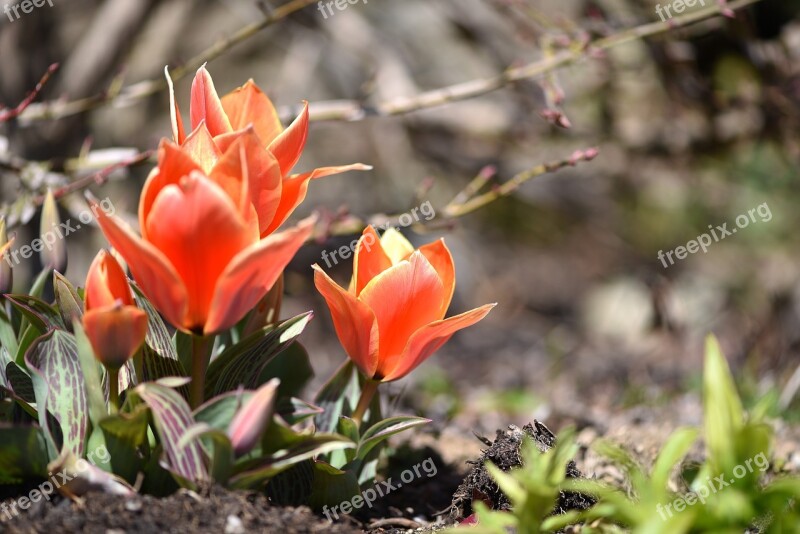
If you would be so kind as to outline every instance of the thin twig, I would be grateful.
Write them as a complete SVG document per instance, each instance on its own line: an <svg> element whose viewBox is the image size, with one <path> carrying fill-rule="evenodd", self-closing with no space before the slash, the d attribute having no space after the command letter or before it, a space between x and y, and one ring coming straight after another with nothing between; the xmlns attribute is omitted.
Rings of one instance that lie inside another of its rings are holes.
<svg viewBox="0 0 800 534"><path fill-rule="evenodd" d="M101 185L107 181L109 176L116 170L136 165L144 162L155 154L155 150L151 149L140 153L130 158L112 164L96 172L67 184L53 191L53 195L57 199L79 190L86 188L93 184ZM41 195L34 198L33 203L38 206L44 202L45 195Z"/></svg>
<svg viewBox="0 0 800 534"><path fill-rule="evenodd" d="M20 102L14 109L6 109L0 106L1 111L0 114L0 123L6 122L18 116L28 108L39 94L53 73L58 69L59 65L57 62L49 66L47 70L33 89L22 102Z"/></svg>
<svg viewBox="0 0 800 534"><path fill-rule="evenodd" d="M730 16L730 11L744 8L762 0L736 0L723 6L718 4L661 22L655 22L632 28L581 46L561 50L539 60L522 66L510 68L493 77L473 80L421 93L413 97L404 97L373 105L353 100L341 100L312 103L310 107L310 119L317 121L357 121L372 116L394 116L481 96L516 82L540 76L576 62L597 53L634 40L660 34L679 27L684 27L715 16ZM297 105L279 109L280 117L285 120L297 115L300 109Z"/></svg>
<svg viewBox="0 0 800 534"><path fill-rule="evenodd" d="M507 196L516 190L524 183L536 177L547 174L568 166L574 166L581 161L591 161L600 153L596 147L584 150L579 150L573 153L569 159L550 163L541 164L517 174L509 180L489 191L480 195L471 197L463 201L458 200L465 197L463 192L458 194L455 199L444 208L444 215L448 218L456 218L476 210L502 197ZM465 191L474 189L473 184L469 184Z"/></svg>
<svg viewBox="0 0 800 534"><path fill-rule="evenodd" d="M518 81L536 77L573 63L592 54L637 39L657 35L679 27L687 26L715 16L729 16L733 12L762 0L735 0L724 5L717 4L661 22L655 22L632 28L587 44L560 51L549 57L518 67L513 67L494 77L469 81L374 105L352 100L341 100L312 103L309 116L316 121L331 120L357 121L369 116L388 116L399 115L483 95ZM167 88L166 83L161 77L129 85L117 91L68 102L50 102L32 105L19 116L21 120L32 121L61 118L81 113L113 102L117 106L130 105ZM313 0L292 0L276 9L262 20L244 27L232 36L214 44L170 73L174 81L193 71L205 62L215 59L234 46L285 17L317 2ZM285 106L278 109L282 119L289 120L299 113L299 106Z"/></svg>
<svg viewBox="0 0 800 534"><path fill-rule="evenodd" d="M167 89L166 79L159 77L129 85L117 90L72 101L55 101L32 105L20 115L20 120L31 121L59 119L88 111L113 102L117 106L131 105L137 101ZM277 22L302 9L317 2L317 0L291 0L275 9L261 20L243 27L233 35L217 42L170 72L172 79L176 81L193 72L203 64L220 56L231 48Z"/></svg>

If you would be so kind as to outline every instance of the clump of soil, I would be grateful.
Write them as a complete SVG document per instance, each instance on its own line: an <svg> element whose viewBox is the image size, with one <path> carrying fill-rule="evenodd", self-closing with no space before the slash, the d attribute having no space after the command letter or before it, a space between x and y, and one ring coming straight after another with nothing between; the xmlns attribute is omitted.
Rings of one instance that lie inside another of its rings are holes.
<svg viewBox="0 0 800 534"><path fill-rule="evenodd" d="M512 506L507 496L503 493L485 468L485 464L488 460L505 472L522 464L520 450L525 434L531 438L542 453L556 445L556 436L542 423L535 419L533 424L527 424L521 429L511 424L506 431L498 430L494 441L482 438L488 448L484 449L478 460L470 461L474 466L454 494L450 510L450 518L454 521L460 521L468 517L473 513L472 502L476 499L486 503L493 510L509 510ZM586 510L596 503L595 499L589 496L572 492L561 492L553 514L562 514L569 510ZM569 461L565 474L570 478L579 478L583 475L578 469L574 461Z"/></svg>
<svg viewBox="0 0 800 534"><path fill-rule="evenodd" d="M101 534L168 533L183 534L187 532L203 534L243 534L251 532L280 532L284 534L301 534L322 533L349 534L362 532L355 520L344 518L342 522L334 524L316 515L308 507L282 507L271 505L263 494L213 488L207 496L182 490L164 499L145 495L127 499L101 493L93 493L86 496L79 505L65 499L55 505L47 503L0 524L0 531L12 534L30 534L38 532L51 532Z"/></svg>

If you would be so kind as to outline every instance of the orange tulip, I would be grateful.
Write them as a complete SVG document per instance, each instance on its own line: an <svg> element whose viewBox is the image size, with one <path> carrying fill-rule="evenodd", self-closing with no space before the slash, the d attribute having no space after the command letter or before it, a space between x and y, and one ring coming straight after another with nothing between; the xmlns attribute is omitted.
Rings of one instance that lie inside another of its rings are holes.
<svg viewBox="0 0 800 534"><path fill-rule="evenodd" d="M146 313L135 306L129 285L124 272L114 257L105 250L101 250L95 258L87 276L85 292L85 313L83 317L83 326L97 358L107 367L115 370L121 368L138 350L144 342L148 326Z"/></svg>
<svg viewBox="0 0 800 534"><path fill-rule="evenodd" d="M457 331L472 325L484 318L496 304L488 304L453 317L443 319L452 299L455 286L455 275L453 259L443 240L428 244L417 250L396 230L390 228L381 239L372 227L366 227L356 246L353 276L349 291L337 284L315 264L315 285L327 302L339 340L352 360L370 380L386 382L400 379L409 373L439 349Z"/></svg>
<svg viewBox="0 0 800 534"><path fill-rule="evenodd" d="M221 155L214 152L202 153L214 160L212 167L192 157L190 139L183 148L163 140L159 150L158 165L151 173L142 191L139 208L140 238L118 219L97 208L98 221L107 239L125 260L142 290L171 324L185 331L197 334L212 334L231 327L253 308L275 282L288 263L313 231L313 217L307 218L294 228L261 239L259 222L263 197L271 190L265 185L277 172L266 151L252 150L255 135L250 128Z"/></svg>
<svg viewBox="0 0 800 534"><path fill-rule="evenodd" d="M304 102L303 111L288 128L284 129L272 102L252 80L219 99L210 75L203 65L197 72L191 88L190 113L191 134L186 135L170 79L166 72L170 90L170 109L174 142L184 147L207 172L235 141L243 136L248 137L247 153L270 163L270 172L259 179L258 188L251 189L259 220L259 230L263 237L279 227L305 198L310 180L351 170L368 170L372 167L360 164L319 168L302 174L289 174L298 161L305 146L309 123L308 103Z"/></svg>

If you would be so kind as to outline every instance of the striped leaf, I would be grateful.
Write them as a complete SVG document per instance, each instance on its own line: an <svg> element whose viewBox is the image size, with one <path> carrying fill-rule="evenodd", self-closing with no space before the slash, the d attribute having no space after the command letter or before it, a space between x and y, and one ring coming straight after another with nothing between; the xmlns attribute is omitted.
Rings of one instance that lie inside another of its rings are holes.
<svg viewBox="0 0 800 534"><path fill-rule="evenodd" d="M194 484L209 480L209 476L205 454L199 442L195 440L182 446L181 441L188 430L195 425L190 407L178 392L160 382L148 382L138 386L132 391L137 395L147 404L153 415L153 420L165 454L166 468L170 470L179 482L183 484Z"/></svg>
<svg viewBox="0 0 800 534"><path fill-rule="evenodd" d="M226 349L210 365L206 380L206 397L208 398L237 389L240 385L250 389L254 389L260 386L259 379L262 370L271 360L289 346L300 334L313 316L313 312L309 311L286 321L275 327L266 327L248 336L238 343Z"/></svg>
<svg viewBox="0 0 800 534"><path fill-rule="evenodd" d="M146 337L146 344L154 350L159 355L163 358L178 362L178 355L165 325L159 314L137 286L135 283L130 283L133 289L136 302L139 308L146 312L148 319L148 329ZM186 376L185 371L181 374L172 376Z"/></svg>
<svg viewBox="0 0 800 534"><path fill-rule="evenodd" d="M82 457L84 450L89 418L88 402L76 342L73 335L63 330L54 330L36 339L26 354L25 360L32 377L36 398L40 424L43 428L48 429L47 412L51 413L59 424L63 438L62 450L68 450L78 457Z"/></svg>
<svg viewBox="0 0 800 534"><path fill-rule="evenodd" d="M45 332L52 329L66 329L60 313L49 304L38 298L28 295L6 295L6 299L11 303L14 308L18 311L41 333Z"/></svg>
<svg viewBox="0 0 800 534"><path fill-rule="evenodd" d="M1 425L0 430L0 484L18 483L25 479L36 477L45 477L48 472L47 468L49 461L47 438L41 428L30 426L9 426Z"/></svg>

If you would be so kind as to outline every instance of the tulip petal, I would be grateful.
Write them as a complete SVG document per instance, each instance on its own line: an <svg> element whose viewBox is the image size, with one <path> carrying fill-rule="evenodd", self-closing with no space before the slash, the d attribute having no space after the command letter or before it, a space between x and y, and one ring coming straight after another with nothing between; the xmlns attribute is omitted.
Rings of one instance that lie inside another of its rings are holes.
<svg viewBox="0 0 800 534"><path fill-rule="evenodd" d="M202 121L185 140L181 148L198 164L205 174L209 174L214 166L222 155L215 143L207 127L206 121Z"/></svg>
<svg viewBox="0 0 800 534"><path fill-rule="evenodd" d="M190 107L190 120L192 130L196 129L201 122L205 120L209 132L213 137L231 131L232 129L214 86L212 78L203 65L197 72L192 84Z"/></svg>
<svg viewBox="0 0 800 534"><path fill-rule="evenodd" d="M222 97L221 103L233 129L238 130L252 124L262 143L262 147L266 147L284 130L274 106L270 100L251 79L244 85Z"/></svg>
<svg viewBox="0 0 800 534"><path fill-rule="evenodd" d="M165 140L160 143L158 155L158 166L152 170L146 181L140 196L139 211L139 223L142 236L146 241L147 237L145 221L155 199L159 192L169 184L178 184L183 177L189 175L194 171L199 171L200 167L187 152L183 151L181 147Z"/></svg>
<svg viewBox="0 0 800 534"><path fill-rule="evenodd" d="M363 289L375 276L388 269L392 266L392 262L380 245L380 238L377 232L372 226L368 226L364 230L356 246L354 262L354 283L352 288L356 295L359 295Z"/></svg>
<svg viewBox="0 0 800 534"><path fill-rule="evenodd" d="M228 429L228 434L236 456L240 456L250 451L260 442L262 435L268 424L272 419L278 389L280 382L277 378L273 378L257 390L248 401L235 415Z"/></svg>
<svg viewBox="0 0 800 534"><path fill-rule="evenodd" d="M408 260L404 260L379 274L370 281L357 298L370 307L375 315L380 333L380 365L383 369L385 358L400 357L411 335L423 326L441 318L439 312L445 294L445 290L441 280L433 267L421 253L415 251Z"/></svg>
<svg viewBox="0 0 800 534"><path fill-rule="evenodd" d="M214 182L198 172L183 179L180 185L169 185L162 190L156 199L146 221L149 239L169 260L185 284L189 301L185 316L180 324L186 330L202 329L211 313L211 304L216 284L221 274L236 255L253 243L255 237L251 234L230 197Z"/></svg>
<svg viewBox="0 0 800 534"><path fill-rule="evenodd" d="M413 245L395 228L390 228L384 232L381 241L381 246L394 265L403 260L407 259L414 251Z"/></svg>
<svg viewBox="0 0 800 534"><path fill-rule="evenodd" d="M135 234L123 223L105 213L100 207L96 200L91 200L92 210L97 216L97 221L108 241L125 260L138 284L151 302L165 317L170 323L177 326L181 324L187 303L186 287L165 255L151 244Z"/></svg>
<svg viewBox="0 0 800 534"><path fill-rule="evenodd" d="M378 364L379 343L378 334L378 325L374 314L370 308L332 280L317 264L312 266L314 270L314 282L317 289L323 297L329 307L335 329L340 342L348 355L367 377L374 377Z"/></svg>
<svg viewBox="0 0 800 534"><path fill-rule="evenodd" d="M269 144L268 148L280 163L281 171L286 176L299 160L306 143L308 133L309 119L309 109L308 102L305 100L303 110L287 129L282 132Z"/></svg>
<svg viewBox="0 0 800 534"><path fill-rule="evenodd" d="M98 360L106 366L113 369L119 369L131 358L142 345L145 340L148 326L148 320L145 312L134 306L122 306L97 309L87 311L83 317L83 326Z"/></svg>
<svg viewBox="0 0 800 534"><path fill-rule="evenodd" d="M96 256L89 269L85 286L85 305L87 310L107 306L113 306L119 300L125 305L134 305L133 299L126 275L114 257L105 250L101 250Z"/></svg>
<svg viewBox="0 0 800 534"><path fill-rule="evenodd" d="M262 236L270 234L284 223L297 207L306 197L309 181L331 175L346 172L352 170L371 170L371 166L358 163L349 165L318 168L313 171L306 173L293 175L283 180L282 185L281 199L274 218L267 228L262 231Z"/></svg>
<svg viewBox="0 0 800 534"><path fill-rule="evenodd" d="M450 318L434 322L421 328L412 335L402 353L399 357L382 360L379 374L383 373L382 381L388 381L397 380L404 377L423 362L440 348L451 338L453 334L482 320L496 304L488 304Z"/></svg>
<svg viewBox="0 0 800 534"><path fill-rule="evenodd" d="M179 108L175 98L173 82L169 74L168 67L166 65L164 71L168 86L170 99L170 114L173 137L173 141L178 144L183 144L185 137L185 130Z"/></svg>
<svg viewBox="0 0 800 534"><path fill-rule="evenodd" d="M239 199L254 207L258 216L259 234L272 222L281 199L281 175L279 163L272 154L260 145L260 140L252 127L248 127L226 148L223 156L211 172L210 176L235 198L245 191L248 197ZM242 183L242 176L247 176L247 184Z"/></svg>
<svg viewBox="0 0 800 534"><path fill-rule="evenodd" d="M418 249L428 260L437 272L444 285L446 291L446 295L442 305L440 318L444 318L453 296L455 287L455 268L452 256L443 239L440 239L436 241L422 246Z"/></svg>
<svg viewBox="0 0 800 534"><path fill-rule="evenodd" d="M208 318L204 333L215 333L233 326L248 312L252 310L274 284L280 275L299 249L311 235L316 217L312 216L303 220L295 227L278 234L271 235L242 251L231 261L220 275L216 284Z"/></svg>

